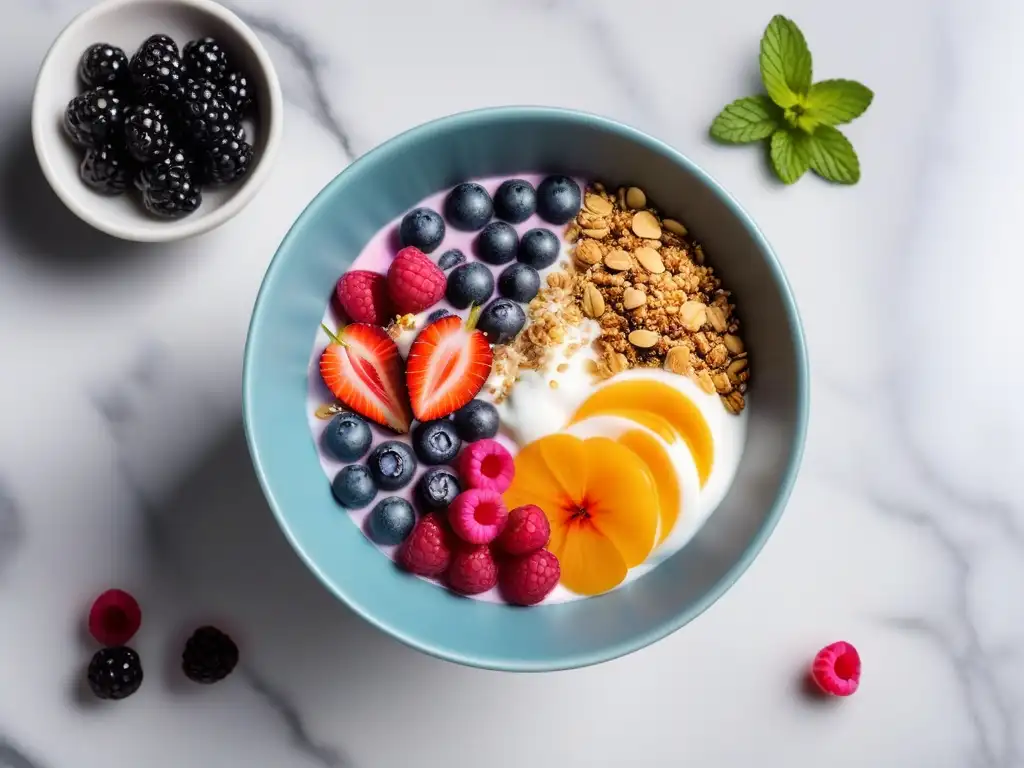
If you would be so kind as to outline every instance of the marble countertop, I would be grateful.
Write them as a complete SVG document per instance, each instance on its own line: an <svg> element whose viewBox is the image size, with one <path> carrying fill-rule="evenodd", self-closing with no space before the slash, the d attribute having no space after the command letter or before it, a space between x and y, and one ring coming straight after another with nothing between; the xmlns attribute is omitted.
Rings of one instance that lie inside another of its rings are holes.
<svg viewBox="0 0 1024 768"><path fill-rule="evenodd" d="M1018 64L1024 5L1003 0L756 0L703 4L651 0L460 0L321 3L310 0L235 0L272 51L288 101L284 143L268 186L241 216L214 233L174 246L143 247L107 239L76 221L46 188L30 148L29 107L35 70L54 35L88 0L11 0L0 59L0 660L0 768L79 768L495 766L778 766L986 768L1024 766L1024 492L1016 485L1024 453L1020 322L1007 292L1024 273L1016 242L1021 193L1024 71ZM309 198L353 158L410 125L459 110L503 103L560 104L619 117L678 146L723 182L755 216L780 255L801 305L810 347L813 403L805 463L787 512L760 557L731 591L696 622L649 649L593 669L534 676L483 672L427 658L390 640L342 609L301 565L275 527L251 470L240 423L241 356L251 303L276 245ZM796 19L809 38L819 77L856 77L876 90L875 105L847 131L862 157L863 181L850 189L809 178L788 189L769 178L756 148L720 148L705 138L709 121L725 102L753 90L759 33L777 11ZM95 593L113 584L131 590L144 606L145 624L137 640L148 674L141 693L118 706L98 706L82 693L81 676L91 650L82 635L82 612ZM184 634L207 619L231 631L243 647L243 669L219 687L184 686L173 672ZM849 700L822 703L805 696L799 675L819 647L840 638L857 644L865 661L861 691Z"/></svg>

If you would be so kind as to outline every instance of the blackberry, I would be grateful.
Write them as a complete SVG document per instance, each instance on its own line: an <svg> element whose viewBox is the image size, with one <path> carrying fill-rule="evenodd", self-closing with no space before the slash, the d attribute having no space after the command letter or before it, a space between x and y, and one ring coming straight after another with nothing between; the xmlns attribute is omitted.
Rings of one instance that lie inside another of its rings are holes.
<svg viewBox="0 0 1024 768"><path fill-rule="evenodd" d="M228 65L227 54L218 42L212 36L190 41L185 46L182 53L183 64L191 77L210 79L216 83L220 83L226 74Z"/></svg>
<svg viewBox="0 0 1024 768"><path fill-rule="evenodd" d="M84 51L79 64L79 76L86 86L92 87L104 85L109 86L119 83L125 83L129 80L128 69L128 57L121 48L105 43L97 43L92 45Z"/></svg>
<svg viewBox="0 0 1024 768"><path fill-rule="evenodd" d="M213 146L224 136L233 136L236 123L233 110L229 107L214 83L208 80L200 78L195 80L189 79L186 86L181 108L181 116L183 123L183 129L188 139L202 147Z"/></svg>
<svg viewBox="0 0 1024 768"><path fill-rule="evenodd" d="M239 659L239 652L237 646L229 636L212 626L205 626L196 630L186 643L182 656L182 666L185 676L197 683L210 684L215 683L227 677L235 668Z"/></svg>
<svg viewBox="0 0 1024 768"><path fill-rule="evenodd" d="M124 102L115 90L104 86L100 86L84 92L71 100L65 110L64 121L65 130L74 142L86 148L98 147L120 138L124 122Z"/></svg>
<svg viewBox="0 0 1024 768"><path fill-rule="evenodd" d="M118 195L124 193L130 186L135 170L134 164L123 148L108 144L101 147L88 149L80 165L80 175L84 183L96 192L107 195Z"/></svg>
<svg viewBox="0 0 1024 768"><path fill-rule="evenodd" d="M167 35L161 34L154 34L143 41L138 50L139 53L148 48L158 48L163 50L177 58L180 58L180 53L176 43L172 38Z"/></svg>
<svg viewBox="0 0 1024 768"><path fill-rule="evenodd" d="M128 65L132 81L144 101L150 103L177 103L181 101L186 79L184 67L176 51L176 46L172 49L161 43L148 44L144 44L133 57Z"/></svg>
<svg viewBox="0 0 1024 768"><path fill-rule="evenodd" d="M142 163L151 164L167 155L171 147L171 130L164 113L160 108L152 104L145 104L131 108L125 120L125 139L128 150L135 159Z"/></svg>
<svg viewBox="0 0 1024 768"><path fill-rule="evenodd" d="M136 185L143 193L143 205L151 214L163 218L180 218L193 212L200 206L202 198L201 190L191 171L192 165L191 161L180 149L172 147L167 156L156 163L143 169L137 178Z"/></svg>
<svg viewBox="0 0 1024 768"><path fill-rule="evenodd" d="M142 684L144 676L139 656L132 648L125 646L102 648L94 654L88 666L87 679L92 692L100 699L113 700L121 700L135 693Z"/></svg>
<svg viewBox="0 0 1024 768"><path fill-rule="evenodd" d="M221 90L226 101L238 117L245 115L253 105L253 93L251 87L245 75L240 72L230 72L223 79L221 83Z"/></svg>
<svg viewBox="0 0 1024 768"><path fill-rule="evenodd" d="M253 156L253 148L244 139L240 140L233 136L227 135L217 141L204 152L203 175L207 182L213 184L226 184L234 181L242 177L248 172Z"/></svg>

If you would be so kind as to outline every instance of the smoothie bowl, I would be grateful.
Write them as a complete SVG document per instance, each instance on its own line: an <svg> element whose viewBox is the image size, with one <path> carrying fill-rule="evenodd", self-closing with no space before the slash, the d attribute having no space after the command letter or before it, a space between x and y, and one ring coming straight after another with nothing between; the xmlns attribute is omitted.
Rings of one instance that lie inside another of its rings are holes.
<svg viewBox="0 0 1024 768"><path fill-rule="evenodd" d="M755 557L781 514L800 463L807 411L807 363L796 307L775 255L747 215L717 184L682 155L637 131L599 117L546 108L500 108L455 115L403 133L355 162L324 189L298 219L273 260L256 303L246 348L244 406L248 443L263 489L289 541L326 586L361 616L408 645L443 658L486 668L539 671L590 665L641 648L692 620L724 593Z"/></svg>

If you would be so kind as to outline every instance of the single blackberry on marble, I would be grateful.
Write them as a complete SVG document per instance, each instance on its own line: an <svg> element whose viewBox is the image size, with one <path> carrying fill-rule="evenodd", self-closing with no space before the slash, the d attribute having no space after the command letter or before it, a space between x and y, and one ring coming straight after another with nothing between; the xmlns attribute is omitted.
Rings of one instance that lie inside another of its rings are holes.
<svg viewBox="0 0 1024 768"><path fill-rule="evenodd" d="M189 80L186 85L181 106L182 127L185 135L190 141L201 147L211 147L222 138L236 135L236 122L234 112L227 104L214 82L203 78Z"/></svg>
<svg viewBox="0 0 1024 768"><path fill-rule="evenodd" d="M210 36L190 41L184 47L182 51L182 60L190 76L197 78L204 78L220 84L226 73L228 68L228 58L226 52L217 40Z"/></svg>
<svg viewBox="0 0 1024 768"><path fill-rule="evenodd" d="M210 625L198 628L187 641L182 654L182 666L184 674L192 681L204 684L212 684L224 679L235 669L239 660L239 649L230 636Z"/></svg>
<svg viewBox="0 0 1024 768"><path fill-rule="evenodd" d="M119 83L125 83L129 80L127 55L121 48L102 42L91 45L84 51L79 63L79 76L86 85L91 87L102 86L112 86Z"/></svg>
<svg viewBox="0 0 1024 768"><path fill-rule="evenodd" d="M91 148L87 150L80 164L80 176L84 183L94 191L106 195L120 195L130 187L136 166L123 147L108 144L97 148Z"/></svg>
<svg viewBox="0 0 1024 768"><path fill-rule="evenodd" d="M253 147L243 139L239 139L232 135L225 135L204 151L203 155L202 172L208 184L225 184L230 183L244 176L249 170L253 156Z"/></svg>
<svg viewBox="0 0 1024 768"><path fill-rule="evenodd" d="M140 659L136 651L126 645L99 649L93 656L87 669L87 679L90 689L98 698L108 700L121 700L135 693L143 683L144 675Z"/></svg>
<svg viewBox="0 0 1024 768"><path fill-rule="evenodd" d="M151 164L166 156L171 148L171 126L163 110L154 104L141 104L130 109L125 120L125 141L128 150L137 161L147 164Z"/></svg>
<svg viewBox="0 0 1024 768"><path fill-rule="evenodd" d="M121 139L125 116L125 104L117 90L104 86L99 86L86 91L72 99L67 106L64 117L64 129L74 143L87 148L96 148Z"/></svg>

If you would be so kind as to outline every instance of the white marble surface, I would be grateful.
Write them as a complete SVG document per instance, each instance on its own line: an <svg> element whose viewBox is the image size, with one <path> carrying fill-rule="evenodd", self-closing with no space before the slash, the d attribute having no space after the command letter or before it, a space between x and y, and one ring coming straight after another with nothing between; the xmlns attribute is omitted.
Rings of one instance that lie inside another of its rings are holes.
<svg viewBox="0 0 1024 768"><path fill-rule="evenodd" d="M0 768L402 766L777 766L989 768L1024 765L1024 495L1019 486L1024 444L1018 286L1021 193L1024 5L1010 0L742 0L715 3L591 0L388 0L376 3L236 0L271 48L289 100L284 145L273 177L245 214L213 234L172 247L136 247L97 236L61 209L42 181L29 147L28 112L34 73L50 40L87 0L9 0L0 61ZM404 649L343 611L302 567L278 533L253 477L241 433L239 393L242 347L251 303L276 244L307 200L353 157L412 124L465 108L522 102L578 107L619 117L676 144L726 184L758 219L784 262L804 314L813 368L812 420L803 471L786 514L758 561L727 595L695 623L647 650L594 669L519 677L460 668ZM766 176L756 149L716 147L705 138L708 122L725 102L752 90L758 34L776 11L794 17L809 36L819 76L859 78L877 91L873 109L847 131L861 154L864 180L854 188L834 188L811 178L785 189ZM137 641L148 671L142 692L118 706L96 706L79 688L89 648L81 636L81 612L96 592L113 584L133 591L144 605L145 625ZM174 673L183 633L205 618L230 629L243 645L244 670L220 686L196 691ZM817 648L839 638L856 643L865 659L861 691L850 700L822 704L804 695L798 676Z"/></svg>

